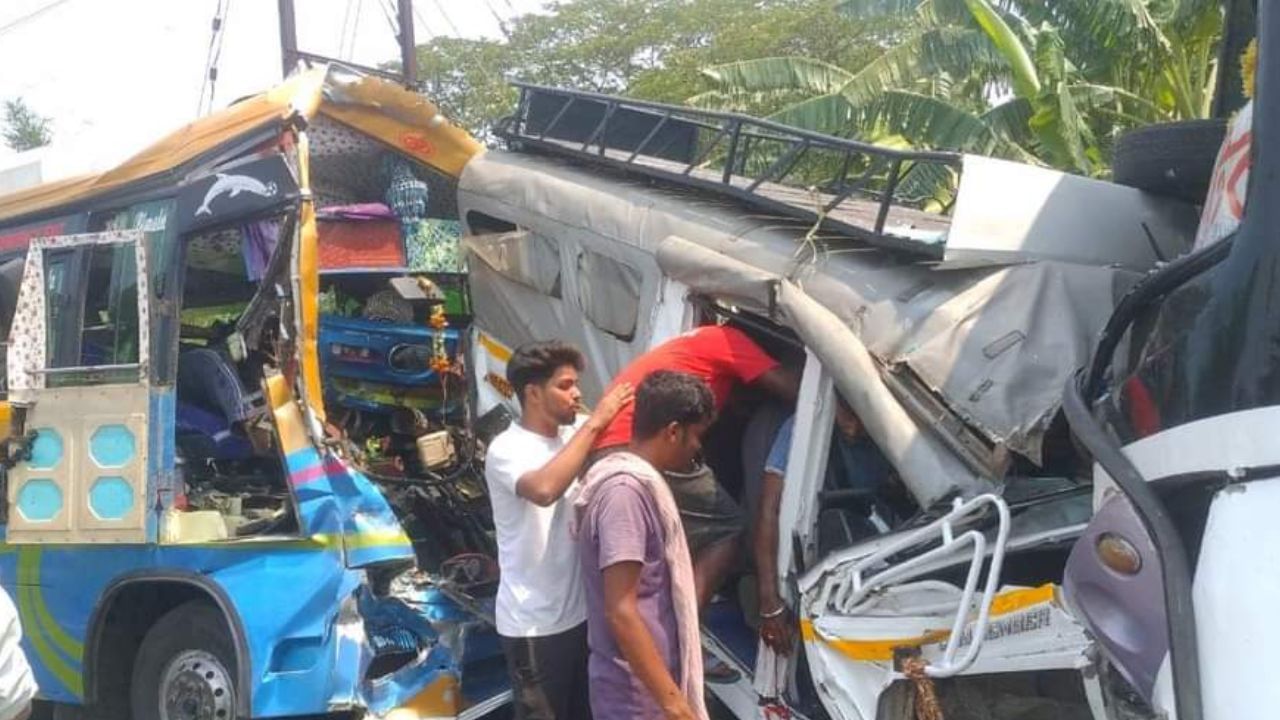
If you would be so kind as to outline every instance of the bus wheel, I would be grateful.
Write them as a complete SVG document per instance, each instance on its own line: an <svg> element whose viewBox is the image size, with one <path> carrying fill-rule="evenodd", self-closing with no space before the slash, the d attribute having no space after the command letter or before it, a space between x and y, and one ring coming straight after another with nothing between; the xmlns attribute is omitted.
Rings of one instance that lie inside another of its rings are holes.
<svg viewBox="0 0 1280 720"><path fill-rule="evenodd" d="M132 717L136 720L233 720L236 715L236 669L234 648L220 611L204 601L192 601L178 607L163 616L144 637L134 664L131 686Z"/></svg>

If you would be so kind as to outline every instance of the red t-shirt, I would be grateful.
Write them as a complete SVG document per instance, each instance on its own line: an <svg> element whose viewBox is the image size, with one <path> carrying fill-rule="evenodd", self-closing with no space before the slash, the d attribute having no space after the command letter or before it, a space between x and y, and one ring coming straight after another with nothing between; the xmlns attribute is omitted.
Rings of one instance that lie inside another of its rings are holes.
<svg viewBox="0 0 1280 720"><path fill-rule="evenodd" d="M636 388L651 373L658 370L667 370L691 374L707 382L713 394L717 411L723 406L736 383L750 383L780 365L743 332L729 326L704 326L667 341L639 357L621 371L609 387L628 381ZM630 441L634 414L634 403L628 403L595 441L594 448L603 448L626 444Z"/></svg>

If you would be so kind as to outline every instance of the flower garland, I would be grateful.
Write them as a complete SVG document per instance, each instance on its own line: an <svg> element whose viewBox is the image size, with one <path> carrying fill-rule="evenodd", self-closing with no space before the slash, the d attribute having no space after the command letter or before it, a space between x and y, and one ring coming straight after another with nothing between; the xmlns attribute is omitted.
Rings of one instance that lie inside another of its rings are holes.
<svg viewBox="0 0 1280 720"><path fill-rule="evenodd" d="M444 330L449 326L445 313L443 304L437 304L433 308L428 321L431 328L436 331L433 335L432 344L432 356L430 362L431 369L441 376L452 369L453 364L448 355Z"/></svg>

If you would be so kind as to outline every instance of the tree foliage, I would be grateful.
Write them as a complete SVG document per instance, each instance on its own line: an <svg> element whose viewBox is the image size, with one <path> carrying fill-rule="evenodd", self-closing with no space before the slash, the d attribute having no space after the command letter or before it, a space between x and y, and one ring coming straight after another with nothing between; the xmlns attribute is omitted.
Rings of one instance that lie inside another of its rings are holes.
<svg viewBox="0 0 1280 720"><path fill-rule="evenodd" d="M835 0L575 0L549 3L544 12L518 17L508 24L506 39L473 40L439 37L418 47L419 73L425 92L458 122L480 136L487 136L497 121L514 110L516 94L507 84L511 80L611 93L679 104L715 89L715 82L701 71L706 67L747 58L775 56L801 56L840 67L856 67L875 60L902 32L907 23L896 17L858 23L837 13ZM748 105L747 111L767 113L804 94L789 88Z"/></svg>
<svg viewBox="0 0 1280 720"><path fill-rule="evenodd" d="M3 123L0 132L6 145L12 149L19 152L29 150L49 144L52 138L49 119L38 114L29 107L21 97L3 102Z"/></svg>
<svg viewBox="0 0 1280 720"><path fill-rule="evenodd" d="M717 90L697 99L702 106L742 109L758 93L798 93L793 103L773 111L774 119L817 131L871 137L884 133L906 138L912 145L989 153L1093 175L1105 173L1111 140L1119 132L1138 124L1201 117L1208 113L1215 70L1215 49L1221 27L1221 10L1213 0L845 0L838 11L856 22L910 20L912 30L870 64L827 71L822 88L813 83L813 58L798 56L746 59L706 69Z"/></svg>
<svg viewBox="0 0 1280 720"><path fill-rule="evenodd" d="M503 40L435 39L418 49L425 91L460 123L486 139L497 121L514 110L516 95L508 80L598 91L764 116L802 128L874 142L985 153L1095 175L1106 173L1111 142L1117 133L1138 124L1201 117L1209 111L1222 18L1216 0L559 0L541 12L513 19Z"/></svg>

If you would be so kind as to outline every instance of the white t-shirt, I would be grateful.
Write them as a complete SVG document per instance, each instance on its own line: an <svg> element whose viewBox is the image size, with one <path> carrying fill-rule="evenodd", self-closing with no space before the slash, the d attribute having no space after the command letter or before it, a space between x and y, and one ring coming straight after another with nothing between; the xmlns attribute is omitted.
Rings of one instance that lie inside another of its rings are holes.
<svg viewBox="0 0 1280 720"><path fill-rule="evenodd" d="M549 438L530 431L515 422L494 440L487 449L485 474L493 510L501 575L495 610L497 631L505 637L540 637L564 632L586 621L586 608L582 585L578 545L570 536L571 507L581 486L576 478L557 503L543 508L516 494L516 483L521 476L546 464L564 446L587 418L581 415L574 425L562 427L558 438Z"/></svg>
<svg viewBox="0 0 1280 720"><path fill-rule="evenodd" d="M37 689L30 667L23 653L21 645L22 632L17 613L7 593L0 588L0 719L6 720L16 717L29 707Z"/></svg>

